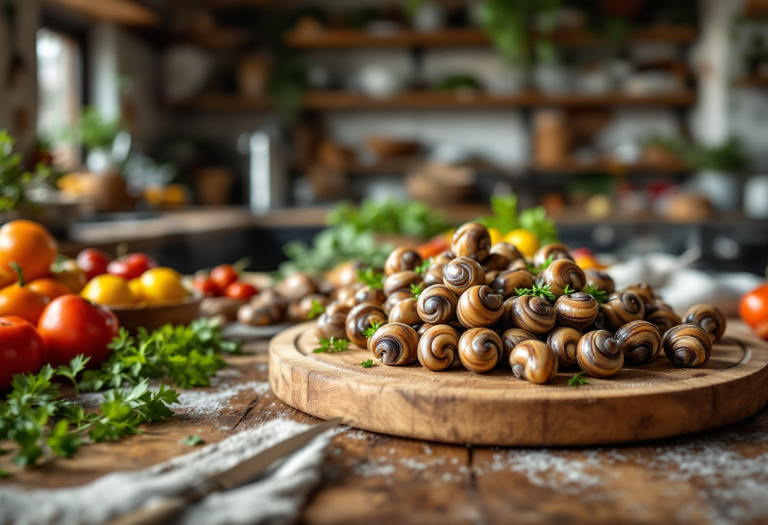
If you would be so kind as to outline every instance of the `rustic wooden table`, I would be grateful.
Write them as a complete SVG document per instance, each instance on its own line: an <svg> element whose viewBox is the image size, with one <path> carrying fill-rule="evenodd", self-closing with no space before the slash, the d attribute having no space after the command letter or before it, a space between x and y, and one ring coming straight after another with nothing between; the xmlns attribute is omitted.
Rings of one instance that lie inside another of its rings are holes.
<svg viewBox="0 0 768 525"><path fill-rule="evenodd" d="M765 523L768 519L768 408L763 408L757 415L730 427L691 436L628 446L564 449L508 449L456 446L391 437L350 429L336 435L328 452L322 485L309 501L302 515L305 523L578 523ZM220 372L212 388L184 392L177 415L165 423L148 426L145 433L116 443L85 446L74 460L55 460L37 469L20 472L2 483L31 488L71 486L85 483L114 470L139 469L192 450L178 443L185 435L198 434L209 443L275 418L288 418L303 422L317 421L277 400L268 385L267 342L248 345L255 355L231 358L232 366Z"/></svg>

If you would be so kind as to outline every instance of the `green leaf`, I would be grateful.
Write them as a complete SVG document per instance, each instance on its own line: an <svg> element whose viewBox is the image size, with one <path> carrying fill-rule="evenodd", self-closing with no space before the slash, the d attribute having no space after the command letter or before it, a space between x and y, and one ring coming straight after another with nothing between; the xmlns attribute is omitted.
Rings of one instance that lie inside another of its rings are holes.
<svg viewBox="0 0 768 525"><path fill-rule="evenodd" d="M580 386L589 384L589 380L585 377L583 372L580 372L573 375L568 381L568 385L572 387L577 388Z"/></svg>
<svg viewBox="0 0 768 525"><path fill-rule="evenodd" d="M332 336L329 340L325 338L320 338L318 342L320 346L312 351L314 353L335 353L342 352L347 350L350 343L347 339L337 339Z"/></svg>
<svg viewBox="0 0 768 525"><path fill-rule="evenodd" d="M583 291L588 294L592 296L599 304L603 304L607 302L608 298L608 294L604 291L600 290L595 284L590 284L585 287Z"/></svg>
<svg viewBox="0 0 768 525"><path fill-rule="evenodd" d="M429 258L421 263L420 265L416 267L414 271L419 275L423 275L433 263L433 258Z"/></svg>
<svg viewBox="0 0 768 525"><path fill-rule="evenodd" d="M553 301L557 299L554 293L551 292L551 285L547 284L541 285L535 283L532 288L526 288L522 289L518 288L515 288L515 293L519 296L536 296L544 298Z"/></svg>
<svg viewBox="0 0 768 525"><path fill-rule="evenodd" d="M543 264L537 267L536 266L528 265L529 271L535 275L537 275L542 272L546 270L554 261L554 254L551 254L545 261Z"/></svg>
<svg viewBox="0 0 768 525"><path fill-rule="evenodd" d="M179 441L180 444L194 447L205 443L204 439L197 435L190 435L183 438Z"/></svg>
<svg viewBox="0 0 768 525"><path fill-rule="evenodd" d="M363 270L361 269L357 270L358 281L374 289L383 289L383 282L384 278L382 273L377 272L373 267L368 267Z"/></svg>
<svg viewBox="0 0 768 525"><path fill-rule="evenodd" d="M373 360L369 359L370 360L363 361L360 365L364 368L373 368L371 367L375 366Z"/></svg>
<svg viewBox="0 0 768 525"><path fill-rule="evenodd" d="M363 334L366 339L370 339L383 324L383 322L374 322L365 330L364 330Z"/></svg>
<svg viewBox="0 0 768 525"><path fill-rule="evenodd" d="M424 287L423 283L419 283L418 285L415 284L411 284L410 289L411 293L413 294L414 298L418 300L420 296L423 291Z"/></svg>
<svg viewBox="0 0 768 525"><path fill-rule="evenodd" d="M62 376L68 378L73 384L76 393L79 393L78 388L78 384L76 378L79 373L85 369L85 367L91 358L90 356L86 358L83 354L80 354L71 360L69 366L65 365L60 365L56 371L56 375Z"/></svg>
<svg viewBox="0 0 768 525"><path fill-rule="evenodd" d="M82 443L82 439L78 434L69 432L69 422L62 418L54 427L46 441L46 443L55 455L68 458L74 456Z"/></svg>
<svg viewBox="0 0 768 525"><path fill-rule="evenodd" d="M325 312L325 307L316 300L312 300L312 307L308 315L308 319L312 320Z"/></svg>
<svg viewBox="0 0 768 525"><path fill-rule="evenodd" d="M0 468L0 478L4 478L11 477L11 474L7 471L1 467Z"/></svg>

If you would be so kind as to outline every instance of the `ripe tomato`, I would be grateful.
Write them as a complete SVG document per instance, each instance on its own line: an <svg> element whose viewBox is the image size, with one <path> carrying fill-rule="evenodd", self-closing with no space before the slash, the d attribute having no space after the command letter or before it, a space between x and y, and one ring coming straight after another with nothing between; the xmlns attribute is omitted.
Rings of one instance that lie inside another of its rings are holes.
<svg viewBox="0 0 768 525"><path fill-rule="evenodd" d="M105 274L96 277L89 282L82 291L80 295L86 299L102 305L120 305L129 304L135 302L135 298L126 280L121 277L114 275Z"/></svg>
<svg viewBox="0 0 768 525"><path fill-rule="evenodd" d="M743 321L753 328L756 328L762 324L768 323L768 283L765 283L745 294L742 298L739 305L739 315Z"/></svg>
<svg viewBox="0 0 768 525"><path fill-rule="evenodd" d="M45 345L45 360L54 367L69 363L70 360L80 354L90 357L89 368L95 368L108 357L111 351L107 346L119 333L119 322L116 316L106 307L92 303L77 295L69 294L56 299L47 306L40 319L38 329Z"/></svg>
<svg viewBox="0 0 768 525"><path fill-rule="evenodd" d="M170 268L161 267L151 269L143 274L140 279L144 299L151 302L173 301L186 297L189 293L182 283L182 277L180 273Z"/></svg>
<svg viewBox="0 0 768 525"><path fill-rule="evenodd" d="M143 290L141 282L141 278L136 278L131 280L127 283L129 288L132 293L135 302L141 302L146 301Z"/></svg>
<svg viewBox="0 0 768 525"><path fill-rule="evenodd" d="M79 268L74 260L68 259L59 264L57 269L52 275L53 279L54 279L68 288L69 293L80 293L87 282L87 278L84 272Z"/></svg>
<svg viewBox="0 0 768 525"><path fill-rule="evenodd" d="M502 240L515 246L525 257L533 257L533 256L540 246L538 237L530 231L524 229L518 228L506 234Z"/></svg>
<svg viewBox="0 0 768 525"><path fill-rule="evenodd" d="M24 274L24 278L29 281L48 275L52 264L57 256L57 243L51 234L40 224L26 220L16 220L5 224L0 230L0 271L6 277L14 274L9 264L14 261L20 266Z"/></svg>
<svg viewBox="0 0 768 525"><path fill-rule="evenodd" d="M218 286L210 277L210 275L203 273L199 273L195 275L193 282L193 288L203 293L205 297L216 297L221 296L222 293Z"/></svg>
<svg viewBox="0 0 768 525"><path fill-rule="evenodd" d="M242 282L236 282L229 285L226 289L224 295L229 298L238 299L246 301L250 300L254 296L260 292L255 287L250 284Z"/></svg>
<svg viewBox="0 0 768 525"><path fill-rule="evenodd" d="M129 280L140 277L145 272L158 266L158 263L148 255L143 253L134 253L110 262L107 269L108 274L117 275L127 280Z"/></svg>
<svg viewBox="0 0 768 525"><path fill-rule="evenodd" d="M99 275L107 273L107 268L112 259L104 251L92 248L88 248L81 251L78 255L76 261L78 267L84 271L88 280L90 280Z"/></svg>
<svg viewBox="0 0 768 525"><path fill-rule="evenodd" d="M237 281L239 277L237 270L231 265L227 264L216 266L211 272L210 277L223 293L229 285Z"/></svg>
<svg viewBox="0 0 768 525"><path fill-rule="evenodd" d="M27 286L29 289L47 297L48 297L49 301L66 294L72 293L67 287L60 282L52 278L44 278L40 279L37 279L31 282Z"/></svg>
<svg viewBox="0 0 768 525"><path fill-rule="evenodd" d="M19 317L9 316L0 318L0 389L10 388L13 375L25 373L37 373L44 363L44 343L34 325Z"/></svg>
<svg viewBox="0 0 768 525"><path fill-rule="evenodd" d="M49 298L17 283L6 287L0 290L0 316L16 316L24 319L31 323L36 325L46 305L50 302Z"/></svg>

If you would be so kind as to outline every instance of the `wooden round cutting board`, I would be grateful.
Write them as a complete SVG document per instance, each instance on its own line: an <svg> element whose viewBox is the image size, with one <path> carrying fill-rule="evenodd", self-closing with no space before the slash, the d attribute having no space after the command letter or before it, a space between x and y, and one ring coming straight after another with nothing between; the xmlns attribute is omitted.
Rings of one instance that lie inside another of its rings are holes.
<svg viewBox="0 0 768 525"><path fill-rule="evenodd" d="M417 364L401 367L381 366L368 350L355 348L337 354L312 354L317 345L314 321L293 327L275 337L270 344L270 384L276 395L287 404L314 416L325 419L340 417L350 426L370 431L439 442L495 446L560 446L605 444L654 439L690 433L734 423L757 412L768 400L768 345L750 335L743 327L730 328L723 339L716 344L711 359L702 367L691 369L676 368L663 355L647 366L626 368L609 380L589 379L590 384L575 388L566 383L573 373L559 373L552 383L538 386L516 378L509 369L498 369L483 375L470 372L459 365L448 371L433 372ZM373 358L377 366L363 369L361 362Z"/></svg>

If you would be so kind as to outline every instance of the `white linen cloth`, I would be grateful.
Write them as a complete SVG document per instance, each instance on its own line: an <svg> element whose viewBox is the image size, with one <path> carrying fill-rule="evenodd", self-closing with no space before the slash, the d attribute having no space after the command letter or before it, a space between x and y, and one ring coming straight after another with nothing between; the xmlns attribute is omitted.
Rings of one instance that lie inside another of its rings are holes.
<svg viewBox="0 0 768 525"><path fill-rule="evenodd" d="M260 427L244 431L194 452L142 470L109 474L83 486L63 489L25 491L13 488L0 488L0 525L88 525L102 523L160 498L174 495L206 477L228 469L255 454L306 430L309 426L285 419L271 421ZM231 491L213 494L188 509L178 522L184 525L228 524L245 525L266 523L278 524L295 522L308 495L321 481L320 467L332 435L330 431L318 437L290 457L264 479Z"/></svg>

